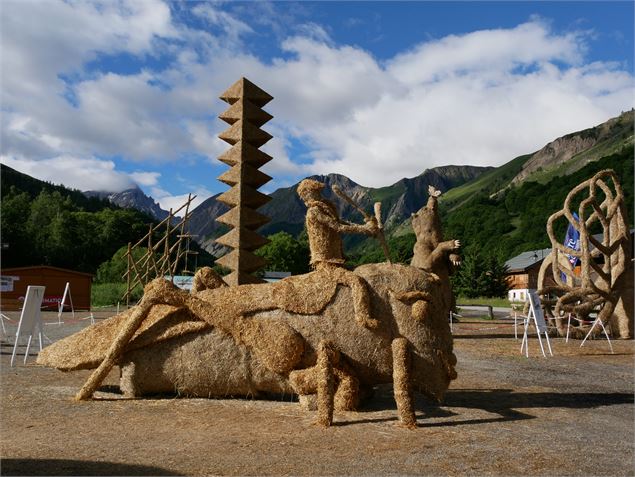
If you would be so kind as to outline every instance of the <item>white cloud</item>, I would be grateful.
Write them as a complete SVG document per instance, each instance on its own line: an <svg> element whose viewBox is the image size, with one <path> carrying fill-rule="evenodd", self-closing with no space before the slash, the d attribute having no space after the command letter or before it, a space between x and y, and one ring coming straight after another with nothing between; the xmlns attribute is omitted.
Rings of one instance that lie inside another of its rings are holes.
<svg viewBox="0 0 635 477"><path fill-rule="evenodd" d="M588 32L555 33L546 21L533 19L514 28L486 30L425 41L383 63L359 47L335 44L321 25L305 22L280 44L286 57L264 62L245 49L243 37L263 34L264 23L252 30L244 16L232 15L219 4L198 4L191 11L214 28L198 31L173 17L168 6L158 0L111 3L54 3L10 2L4 6L2 69L3 73L1 146L4 157L29 158L29 164L53 157L120 157L135 161L153 161L153 170L163 162L198 154L213 160L229 146L216 137L227 126L215 117L228 106L215 98L238 78L245 75L276 98L265 107L275 118L263 127L276 137L262 148L275 158L263 169L274 177L339 171L364 185L381 186L420 173L426 168L449 164L499 165L521 154L532 152L558 136L599 123L633 106L633 76L620 65L602 62L585 63L585 52L592 35ZM158 52L172 58L167 70L119 74L111 72L85 73L86 64L99 56L125 52L141 58ZM302 164L292 155L300 142L308 151L309 164ZM148 175L137 181L155 187L159 181ZM179 200L167 191L161 191L163 203ZM73 77L73 81L63 82L64 74Z"/></svg>
<svg viewBox="0 0 635 477"><path fill-rule="evenodd" d="M535 64L557 60L571 64L575 64L581 61L585 49L584 36L581 32L561 35L552 35L547 25L538 19L511 29L482 30L460 36L450 35L436 41L428 41L417 46L411 51L398 55L388 63L388 72L401 82L411 85L419 84L430 81L438 81L449 76L463 75L478 71L480 77L496 76L515 67L529 67Z"/></svg>
<svg viewBox="0 0 635 477"><path fill-rule="evenodd" d="M229 44L235 44L240 42L240 37L246 34L253 33L253 29L245 23L239 20L232 15L209 4L199 4L192 9L192 13L206 20L211 24L220 27L225 34Z"/></svg>
<svg viewBox="0 0 635 477"><path fill-rule="evenodd" d="M157 201L162 209L175 211L183 206L188 199L188 194L183 194L171 195L169 192L159 188L151 188L151 196ZM190 206L190 211L195 208L212 195L211 191L203 187L198 186L192 194L196 196L193 200ZM185 208L176 215L182 217L185 212Z"/></svg>
<svg viewBox="0 0 635 477"><path fill-rule="evenodd" d="M298 25L296 29L298 35L307 38L323 43L329 44L333 44L331 37L324 28L320 25L313 22L309 22Z"/></svg>
<svg viewBox="0 0 635 477"><path fill-rule="evenodd" d="M138 184L142 186L153 186L157 184L160 177L162 173L156 172L152 172L137 171L129 174L129 176Z"/></svg>
<svg viewBox="0 0 635 477"><path fill-rule="evenodd" d="M36 160L0 155L0 162L23 173L41 180L50 182L54 184L62 184L68 187L84 191L91 190L98 191L119 192L134 186L134 182L125 174L115 170L115 165L112 161L102 160L95 158L81 158L69 156L65 156Z"/></svg>

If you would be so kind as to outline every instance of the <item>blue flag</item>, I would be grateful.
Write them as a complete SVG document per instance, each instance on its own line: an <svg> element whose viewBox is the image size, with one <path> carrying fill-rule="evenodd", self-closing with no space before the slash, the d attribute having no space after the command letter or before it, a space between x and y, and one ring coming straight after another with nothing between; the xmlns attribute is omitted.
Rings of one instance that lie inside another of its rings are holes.
<svg viewBox="0 0 635 477"><path fill-rule="evenodd" d="M565 246L574 250L579 251L580 249L580 233L576 229L572 223L569 223L566 233L564 243ZM573 255L565 254L571 264L573 269L579 262L579 258ZM578 222L579 218L577 214L573 212L574 221ZM566 282L566 275L563 273L561 273L562 280Z"/></svg>

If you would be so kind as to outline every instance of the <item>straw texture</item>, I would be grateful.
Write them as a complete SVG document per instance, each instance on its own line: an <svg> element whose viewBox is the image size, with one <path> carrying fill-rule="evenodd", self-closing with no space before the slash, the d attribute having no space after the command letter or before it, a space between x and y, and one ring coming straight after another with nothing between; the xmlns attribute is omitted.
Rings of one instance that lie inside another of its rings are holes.
<svg viewBox="0 0 635 477"><path fill-rule="evenodd" d="M409 371L410 365L410 358L408 350L408 344L406 338L397 338L392 342L393 364L393 380L394 394L399 416L401 423L407 427L416 427L416 420L414 410L410 383L411 379Z"/></svg>
<svg viewBox="0 0 635 477"><path fill-rule="evenodd" d="M633 338L634 333L633 304L633 263L631 253L632 248L622 187L614 171L604 169L572 189L566 197L563 208L549 217L547 224L547 233L552 245L552 252L542 264L538 280L542 295L550 293L558 298L554 301L545 296L543 301L547 307L553 307L553 316L560 317L572 312L585 321L593 310L599 310L598 318L605 324L610 324L614 335L623 338ZM554 232L555 223L566 219L580 234L580 250L574 250L560 243ZM601 225L603 236L601 243L590 232L592 225ZM567 256L577 258L580 263L580 274L575 274ZM555 286L544 287L549 266ZM577 221L573 215L573 204L579 204ZM567 328L561 325L559 330Z"/></svg>

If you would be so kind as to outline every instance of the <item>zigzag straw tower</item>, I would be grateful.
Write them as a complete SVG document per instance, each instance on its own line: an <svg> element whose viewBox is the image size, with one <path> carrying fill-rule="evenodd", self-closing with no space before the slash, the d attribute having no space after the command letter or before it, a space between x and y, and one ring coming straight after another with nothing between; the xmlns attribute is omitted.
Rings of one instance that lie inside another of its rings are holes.
<svg viewBox="0 0 635 477"><path fill-rule="evenodd" d="M219 157L219 160L231 166L229 170L217 178L232 188L219 196L218 200L232 207L229 211L215 220L230 226L232 230L215 241L234 249L215 262L233 271L223 279L230 286L262 282L264 281L250 274L265 265L266 261L252 252L269 241L254 231L271 219L254 210L270 201L270 197L255 190L269 181L271 177L257 170L273 158L258 149L273 137L259 128L273 117L261 108L274 98L243 77L225 91L219 98L232 105L218 117L232 126L218 136L233 146Z"/></svg>

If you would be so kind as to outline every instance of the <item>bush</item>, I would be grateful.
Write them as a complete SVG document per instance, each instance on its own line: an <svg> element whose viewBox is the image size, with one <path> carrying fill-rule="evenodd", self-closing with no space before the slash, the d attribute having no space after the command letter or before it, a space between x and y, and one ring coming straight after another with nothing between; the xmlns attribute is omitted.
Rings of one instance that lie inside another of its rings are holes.
<svg viewBox="0 0 635 477"><path fill-rule="evenodd" d="M110 260L102 263L98 268L95 279L97 283L107 284L114 283L124 283L125 279L123 277L127 270L128 265L126 257L127 251L127 245L117 250ZM139 247L132 252L134 260L137 261L147 254L147 248L143 247Z"/></svg>
<svg viewBox="0 0 635 477"><path fill-rule="evenodd" d="M123 303L122 298L126 291L126 284L122 283L95 283L92 285L91 298L91 306L96 307L113 306L119 303ZM141 286L137 286L133 291L130 300L131 304L139 301L143 294L143 289Z"/></svg>
<svg viewBox="0 0 635 477"><path fill-rule="evenodd" d="M268 261L265 270L272 271L289 271L294 275L309 272L309 266L310 256L308 244L301 240L297 240L292 236L285 232L279 232L268 237L270 242L258 249L255 253Z"/></svg>

